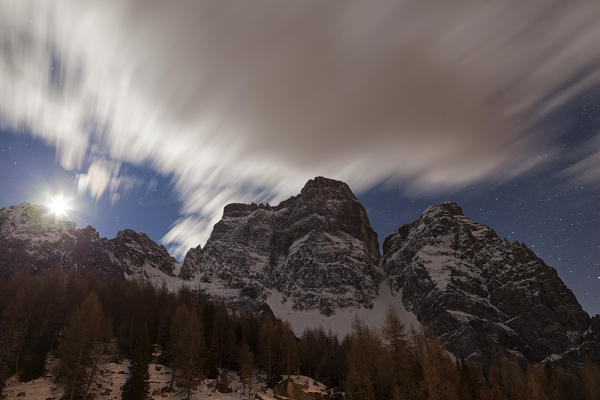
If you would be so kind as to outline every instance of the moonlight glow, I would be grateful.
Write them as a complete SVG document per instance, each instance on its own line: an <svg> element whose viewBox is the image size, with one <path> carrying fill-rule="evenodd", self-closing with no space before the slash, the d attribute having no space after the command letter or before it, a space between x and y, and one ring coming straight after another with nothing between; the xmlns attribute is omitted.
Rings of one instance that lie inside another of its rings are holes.
<svg viewBox="0 0 600 400"><path fill-rule="evenodd" d="M70 209L70 200L61 195L55 195L50 201L47 205L47 207L51 213L58 217L65 217Z"/></svg>

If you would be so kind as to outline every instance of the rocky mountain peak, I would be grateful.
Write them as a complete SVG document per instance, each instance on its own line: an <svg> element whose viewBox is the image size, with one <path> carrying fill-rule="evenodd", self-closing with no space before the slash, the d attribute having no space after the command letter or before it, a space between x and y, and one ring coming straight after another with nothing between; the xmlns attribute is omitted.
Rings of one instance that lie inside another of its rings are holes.
<svg viewBox="0 0 600 400"><path fill-rule="evenodd" d="M309 180L301 190L300 194L304 196L346 196L356 200L356 198L347 184L341 181L331 179L319 176Z"/></svg>
<svg viewBox="0 0 600 400"><path fill-rule="evenodd" d="M245 215L259 209L267 209L271 207L267 205L252 203L253 204L237 203L231 203L224 206L223 217L236 217L241 215Z"/></svg>
<svg viewBox="0 0 600 400"><path fill-rule="evenodd" d="M377 235L371 226L365 209L345 182L322 177L317 177L307 182L299 195L281 203L286 204L292 201L295 205L293 216L297 218L303 218L309 215L313 217L320 217L319 225L323 230L340 231L346 232L366 244L370 254L377 263L380 256Z"/></svg>
<svg viewBox="0 0 600 400"><path fill-rule="evenodd" d="M402 226L384 239L383 246L384 255L389 253L391 249L406 245L405 240L415 240L414 237L409 239L409 235L416 226L431 233L429 240L434 244L437 236L442 236L467 219L464 215L462 209L457 203L450 201L446 201L439 204L430 206L423 212L419 218L412 222ZM481 225L481 234L488 231L493 232L490 228Z"/></svg>
<svg viewBox="0 0 600 400"><path fill-rule="evenodd" d="M393 290L402 290L404 304L424 323L432 330L453 353L488 361L498 356L498 348L537 362L581 345L590 321L573 294L563 283L554 269L548 266L523 244L501 240L493 230L464 216L460 207L454 203L447 202L429 208L416 220L403 226L386 238L382 265L390 280Z"/></svg>
<svg viewBox="0 0 600 400"><path fill-rule="evenodd" d="M251 204L230 204L225 207L222 220L216 224L210 237L203 249L191 249L185 257L181 275L185 280L195 278L205 284L219 282L210 286L222 286L241 290L238 301L263 302L274 292L281 293L284 302L289 300L296 309L316 309L326 314L337 308L371 303L377 292L380 278L376 271L380 255L376 233L371 226L364 208L345 183L321 177L309 180L299 194L282 202L276 206Z"/></svg>
<svg viewBox="0 0 600 400"><path fill-rule="evenodd" d="M139 233L131 229L123 229L125 230L118 231L116 237L117 238L125 240L130 239L136 239L140 236L142 235L146 235L140 232L141 233Z"/></svg>
<svg viewBox="0 0 600 400"><path fill-rule="evenodd" d="M423 212L422 217L427 218L438 218L446 216L448 217L459 216L464 216L463 211L461 207L455 202L451 201L445 201L439 204L430 206Z"/></svg>

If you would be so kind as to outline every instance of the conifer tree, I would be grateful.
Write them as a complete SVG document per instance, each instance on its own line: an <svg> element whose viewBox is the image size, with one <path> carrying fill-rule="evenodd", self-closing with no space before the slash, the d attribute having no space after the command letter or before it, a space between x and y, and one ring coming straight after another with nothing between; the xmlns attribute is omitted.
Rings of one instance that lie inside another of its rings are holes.
<svg viewBox="0 0 600 400"><path fill-rule="evenodd" d="M133 356L130 363L129 376L122 389L122 400L146 400L149 389L149 375L148 368L152 355L152 349L148 330L144 327L137 338L135 344Z"/></svg>
<svg viewBox="0 0 600 400"><path fill-rule="evenodd" d="M529 400L553 400L546 394L547 388L544 375L540 368L532 366L527 369L527 389L526 398Z"/></svg>
<svg viewBox="0 0 600 400"><path fill-rule="evenodd" d="M254 364L254 356L249 347L246 343L242 343L240 350L239 358L240 368L240 374L242 385L242 394L245 394L247 387L250 395L252 391L252 380Z"/></svg>
<svg viewBox="0 0 600 400"><path fill-rule="evenodd" d="M213 352L215 362L222 366L218 384L227 387L227 367L239 367L245 396L252 397L253 368L270 369L271 380L275 380L279 373L295 372L298 367L303 374L347 391L347 399L410 400L458 399L513 400L588 400L600 398L600 366L589 360L585 361L582 369L567 369L548 362L544 367L506 358L484 369L478 364L469 364L460 356L455 364L435 336L413 332L404 338L398 316L389 311L382 331L376 331L357 320L353 332L340 342L335 335L316 329L306 331L301 339L296 339L287 324L272 318L260 319L250 313L230 314L224 306L208 303L198 294L187 291L175 294L136 282L102 279L74 270L68 275L35 275L24 273L0 280L0 387L4 379L18 371L21 377L39 375L48 349L55 349L59 337L59 382L65 386L65 398L88 397L100 356L109 354L104 345L108 337L108 320L113 320L116 334L113 358L118 359L118 350L129 351L131 364L129 379L123 388L123 398L141 399L147 396L148 352L140 351L158 339L165 343L164 362L174 368L176 383L189 395L206 369L207 348ZM301 365L295 364L299 352Z"/></svg>
<svg viewBox="0 0 600 400"><path fill-rule="evenodd" d="M195 309L189 310L185 304L181 304L177 309L172 322L171 331L171 354L173 359L174 371L173 378L185 390L187 399L189 400L191 396L191 392L197 384L203 373L204 351L204 339L201 324Z"/></svg>
<svg viewBox="0 0 600 400"><path fill-rule="evenodd" d="M392 383L393 391L397 396L408 391L407 387L408 379L408 372L410 368L410 364L408 347L404 325L394 308L390 307L387 312L381 332L382 337L392 358L391 367L393 371Z"/></svg>
<svg viewBox="0 0 600 400"><path fill-rule="evenodd" d="M474 373L472 369L465 360L463 355L457 358L457 368L459 372L458 393L458 397L462 400L480 400L479 386L479 382L477 377Z"/></svg>
<svg viewBox="0 0 600 400"><path fill-rule="evenodd" d="M443 399L458 399L457 388L459 377L455 365L450 358L435 336L429 332L425 332L422 343L423 348L421 357L423 368L424 385L427 391L428 399L432 400Z"/></svg>
<svg viewBox="0 0 600 400"><path fill-rule="evenodd" d="M283 337L281 341L282 367L282 372L288 375L295 374L299 369L299 357L297 341L291 328L288 323L288 325L284 325L281 333Z"/></svg>
<svg viewBox="0 0 600 400"><path fill-rule="evenodd" d="M103 345L109 337L109 325L104 316L101 305L96 294L92 292L85 299L81 305L77 307L70 319L60 346L60 359L59 374L65 385L70 400L77 398L82 392L83 385L87 382L87 389L83 390L83 395L88 390L96 371Z"/></svg>
<svg viewBox="0 0 600 400"><path fill-rule="evenodd" d="M259 345L260 363L266 374L267 385L272 387L276 383L278 372L277 364L279 352L279 344L280 338L275 326L275 323L270 316L266 316L263 320L260 326Z"/></svg>
<svg viewBox="0 0 600 400"><path fill-rule="evenodd" d="M584 362L582 371L581 372L584 391L586 400L596 399L600 398L600 366L592 362L586 358Z"/></svg>
<svg viewBox="0 0 600 400"><path fill-rule="evenodd" d="M372 384L368 376L360 375L354 366L351 366L348 373L346 378L345 385L346 394L345 399L350 400L375 400L375 396Z"/></svg>
<svg viewBox="0 0 600 400"><path fill-rule="evenodd" d="M387 311L382 330L382 336L395 358L398 359L405 356L405 351L407 347L406 342L406 337L404 325L395 310L391 306Z"/></svg>
<svg viewBox="0 0 600 400"><path fill-rule="evenodd" d="M17 290L13 298L8 303L2 313L2 328L0 331L0 361L11 369L9 375L21 373L20 362L25 344L30 322L30 307L28 299L27 290Z"/></svg>
<svg viewBox="0 0 600 400"><path fill-rule="evenodd" d="M24 349L20 352L22 356L20 362L21 368L19 377L23 381L30 381L43 375L45 368L47 354L52 346L56 343L63 322L64 304L64 275L62 269L54 268L45 278L34 280L34 285L28 295L29 301L31 305L29 329L25 338Z"/></svg>

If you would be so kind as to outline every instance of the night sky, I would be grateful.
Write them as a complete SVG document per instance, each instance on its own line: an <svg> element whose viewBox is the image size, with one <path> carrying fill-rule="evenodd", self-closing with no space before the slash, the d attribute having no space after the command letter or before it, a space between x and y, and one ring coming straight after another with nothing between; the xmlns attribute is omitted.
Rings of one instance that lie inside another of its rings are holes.
<svg viewBox="0 0 600 400"><path fill-rule="evenodd" d="M427 206L449 199L459 203L468 217L492 227L502 238L524 242L558 272L589 314L600 313L600 53L600 6L592 4L578 7L534 5L522 9L507 1L466 7L374 2L301 2L280 9L263 0L243 5L225 2L176 2L176 6L131 0L105 6L99 3L60 1L52 4L0 1L0 208L25 201L46 204L59 193L73 200L69 216L81 227L90 224L107 237L124 228L135 229L166 245L180 261L186 249L204 242L226 203L234 201L276 203L299 192L306 179L320 175L347 181L366 208L381 243L390 232L418 217Z"/></svg>

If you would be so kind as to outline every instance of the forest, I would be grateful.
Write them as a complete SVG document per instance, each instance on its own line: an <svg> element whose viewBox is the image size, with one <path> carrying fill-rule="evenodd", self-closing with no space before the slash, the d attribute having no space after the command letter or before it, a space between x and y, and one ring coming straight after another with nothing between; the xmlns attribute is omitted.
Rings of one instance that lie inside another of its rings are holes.
<svg viewBox="0 0 600 400"><path fill-rule="evenodd" d="M185 393L187 398L201 379L215 379L217 390L229 391L226 371L238 371L243 384L249 384L260 376L270 388L286 374L301 374L314 378L332 388L331 397L352 400L395 399L575 399L588 400L600 398L600 366L587 361L576 371L550 365L534 365L504 356L485 367L449 355L434 336L426 332L407 332L398 316L390 309L383 327L377 331L356 320L351 334L341 338L320 329L306 331L298 339L287 323L277 320L269 312L231 311L222 303L210 300L201 292L183 288L174 293L146 282L107 278L80 271L64 271L58 268L43 274L22 271L16 274L2 276L0 280L0 389L8 377L15 375L24 382L43 376L48 355L59 357L57 380L64 388L65 398L72 400L86 397L101 358L130 359L130 368L122 392L122 399L144 399L148 397L148 369L153 349L161 348L160 362L174 370L169 388Z"/></svg>

